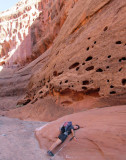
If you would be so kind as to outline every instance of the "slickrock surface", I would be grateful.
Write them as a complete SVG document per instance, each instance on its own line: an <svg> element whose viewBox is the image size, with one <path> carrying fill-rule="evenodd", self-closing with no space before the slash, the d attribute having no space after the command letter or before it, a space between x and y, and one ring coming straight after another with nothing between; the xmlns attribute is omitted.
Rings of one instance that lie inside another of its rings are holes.
<svg viewBox="0 0 126 160"><path fill-rule="evenodd" d="M125 160L126 158L126 153L125 155L126 147L126 106L115 106L117 107L113 107L101 108L102 109L97 108L83 112L70 115L61 118L46 125L43 129L37 130L36 131L36 135L42 149L48 149L56 139L56 136L57 138L59 132L59 128L64 121L72 121L74 125L75 124L79 124L81 128L75 132L77 138L77 142L73 140L67 144L57 155L54 159L58 156L62 157L66 160L120 160ZM56 153L64 144L60 145L55 151ZM69 134L69 136L68 141L71 136Z"/></svg>
<svg viewBox="0 0 126 160"><path fill-rule="evenodd" d="M4 117L0 117L0 160L41 160L39 159L48 160L48 158L49 157L45 156L45 151L41 150L37 141L35 138L34 132L35 128L42 126L46 124L45 122L41 122L23 121L16 119L12 119Z"/></svg>

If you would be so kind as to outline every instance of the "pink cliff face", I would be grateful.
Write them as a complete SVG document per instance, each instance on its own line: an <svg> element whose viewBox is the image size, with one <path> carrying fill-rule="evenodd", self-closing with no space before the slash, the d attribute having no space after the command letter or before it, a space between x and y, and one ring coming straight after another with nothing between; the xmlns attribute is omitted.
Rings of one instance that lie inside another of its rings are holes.
<svg viewBox="0 0 126 160"><path fill-rule="evenodd" d="M58 129L62 122L69 120L80 125L81 129L76 134L78 141L76 142L72 141L59 155L65 159L80 160L111 160L125 160L126 143L125 139L126 133L125 125L126 115L126 64L126 1L122 0L46 0L26 1L22 0L13 8L5 12L0 13L0 103L0 115L18 118L25 120L54 121L42 129L36 130L36 135L42 148L47 150L51 144L55 141L58 134ZM53 128L56 130L52 133Z"/></svg>
<svg viewBox="0 0 126 160"><path fill-rule="evenodd" d="M0 42L0 46L1 64L4 63L7 65L11 66L15 64L22 65L24 65L29 62L33 60L39 56L43 53L52 45L53 41L58 34L67 16L67 13L72 4L73 6L75 2L72 0L68 2L64 1L65 0L53 1L54 0L46 1L37 0L35 1L22 1L18 3L12 8L0 14L0 31L1 37ZM65 4L68 7L65 7L62 11L62 8Z"/></svg>
<svg viewBox="0 0 126 160"><path fill-rule="evenodd" d="M125 8L126 2L122 0L84 0L67 0L44 0L31 2L22 1L19 3L11 10L1 13L0 24L1 22L1 40L0 45L1 65L20 66L21 64L23 68L18 70L11 78L11 83L6 80L1 82L1 95L15 95L14 89L12 84L16 84L16 92L20 91L23 96L16 101L17 105L26 105L26 112L31 108L31 113L27 112L25 114L21 108L20 113L16 109L17 117L21 116L25 119L29 118L45 120L51 121L61 116L83 110L100 107L122 104L126 104L126 77L125 75L126 69L125 65L126 61L125 51L126 47L125 28L126 24L125 17L126 17ZM33 115L36 108L42 110L36 115L38 116ZM56 114L52 114L52 106L54 106ZM9 83L8 88L5 86ZM2 76L4 75L1 71Z"/></svg>
<svg viewBox="0 0 126 160"><path fill-rule="evenodd" d="M31 41L30 28L32 24L38 15L39 15L40 9L39 10L41 3L38 1L22 1L18 3L14 7L4 12L1 12L0 15L0 32L1 36L0 43L0 49L1 61L4 61L6 65L21 64L25 64L27 60L31 55Z"/></svg>

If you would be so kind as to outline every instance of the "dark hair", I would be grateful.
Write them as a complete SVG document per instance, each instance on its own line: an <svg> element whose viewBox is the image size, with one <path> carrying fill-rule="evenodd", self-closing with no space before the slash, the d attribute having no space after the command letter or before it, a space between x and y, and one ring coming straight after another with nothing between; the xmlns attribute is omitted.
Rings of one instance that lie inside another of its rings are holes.
<svg viewBox="0 0 126 160"><path fill-rule="evenodd" d="M78 125L73 125L79 127L76 129L73 130L76 130L80 129L80 126Z"/></svg>

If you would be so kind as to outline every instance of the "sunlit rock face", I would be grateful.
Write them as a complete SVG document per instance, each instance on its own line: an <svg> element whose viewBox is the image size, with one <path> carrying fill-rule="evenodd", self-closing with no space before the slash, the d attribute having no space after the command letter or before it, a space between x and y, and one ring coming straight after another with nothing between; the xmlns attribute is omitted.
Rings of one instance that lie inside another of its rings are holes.
<svg viewBox="0 0 126 160"><path fill-rule="evenodd" d="M52 46L51 53L52 56L45 66L40 69L37 73L33 75L29 84L29 94L32 94L32 97L36 98L43 97L49 93L60 97L60 99L66 95L71 98L67 99L65 104L71 104L75 98L75 97L79 100L84 99L83 95L104 96L110 97L111 96L126 95L126 77L125 73L126 69L125 65L126 61L125 51L126 49L126 40L125 35L126 31L125 29L126 23L125 19L126 15L125 13L126 7L125 9L126 2L117 0L96 0L92 1L86 0L87 1L80 0L75 3L75 5L69 9L68 15L59 33ZM120 101L117 103L121 103L121 99Z"/></svg>
<svg viewBox="0 0 126 160"><path fill-rule="evenodd" d="M67 1L63 0L43 0L45 1L40 0L30 1L26 0L18 3L12 8L4 12L0 13L0 35L1 33L0 42L0 47L1 65L5 64L11 66L14 64L17 65L24 65L29 62L30 62L39 56L47 50L52 44L54 39L55 39L68 15L67 15L70 8L74 6L76 0L71 0Z"/></svg>
<svg viewBox="0 0 126 160"><path fill-rule="evenodd" d="M27 86L27 92L23 92L23 99L19 100L17 104L23 105L29 102L27 106L31 109L31 106L37 106L44 110L48 108L49 114L52 106L55 107L55 102L62 107L67 107L70 109L69 113L71 113L78 110L78 108L83 109L87 109L95 107L126 104L126 57L125 53L126 47L126 20L125 22L126 14L126 1L122 0L67 0L56 0L44 1L38 2L38 15L29 27L28 34L22 41L20 45L16 48L18 42L8 38L4 40L0 48L1 52L1 56L7 60L4 56L9 57L12 53L14 53L7 62L2 62L10 65L17 64L25 64L31 61L22 71L23 77L31 68L32 72L32 76L30 76L26 84L25 91ZM42 106L44 99L48 98L48 96L52 96L55 99L51 100L47 108L45 104ZM47 119L50 120L54 119L54 116ZM96 103L96 99L101 100L100 102ZM17 50L11 52L13 48ZM19 33L19 39L22 39ZM46 114L42 115L47 118ZM61 117L61 109L59 115ZM22 27L25 24L21 23ZM28 10L27 14L31 12ZM5 90L0 88L3 92ZM23 73L26 68L25 74ZM63 115L65 109L63 109ZM33 14L30 18L35 15ZM15 77L13 79L15 82ZM57 111L58 113L59 105ZM22 16L22 14L18 17ZM5 35L1 37L5 37Z"/></svg>
<svg viewBox="0 0 126 160"><path fill-rule="evenodd" d="M6 63L7 65L20 64L24 64L28 59L31 55L31 40L30 27L39 15L41 8L41 4L40 0L36 0L34 1L22 1L18 3L12 8L6 11L0 13L0 48L1 64L2 64Z"/></svg>

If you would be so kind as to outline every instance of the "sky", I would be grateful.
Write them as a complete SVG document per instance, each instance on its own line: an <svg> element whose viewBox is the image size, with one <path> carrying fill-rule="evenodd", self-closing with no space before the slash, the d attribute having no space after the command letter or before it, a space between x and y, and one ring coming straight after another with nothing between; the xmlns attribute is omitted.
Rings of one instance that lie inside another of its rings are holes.
<svg viewBox="0 0 126 160"><path fill-rule="evenodd" d="M4 11L12 7L18 2L21 0L0 0L0 12Z"/></svg>

